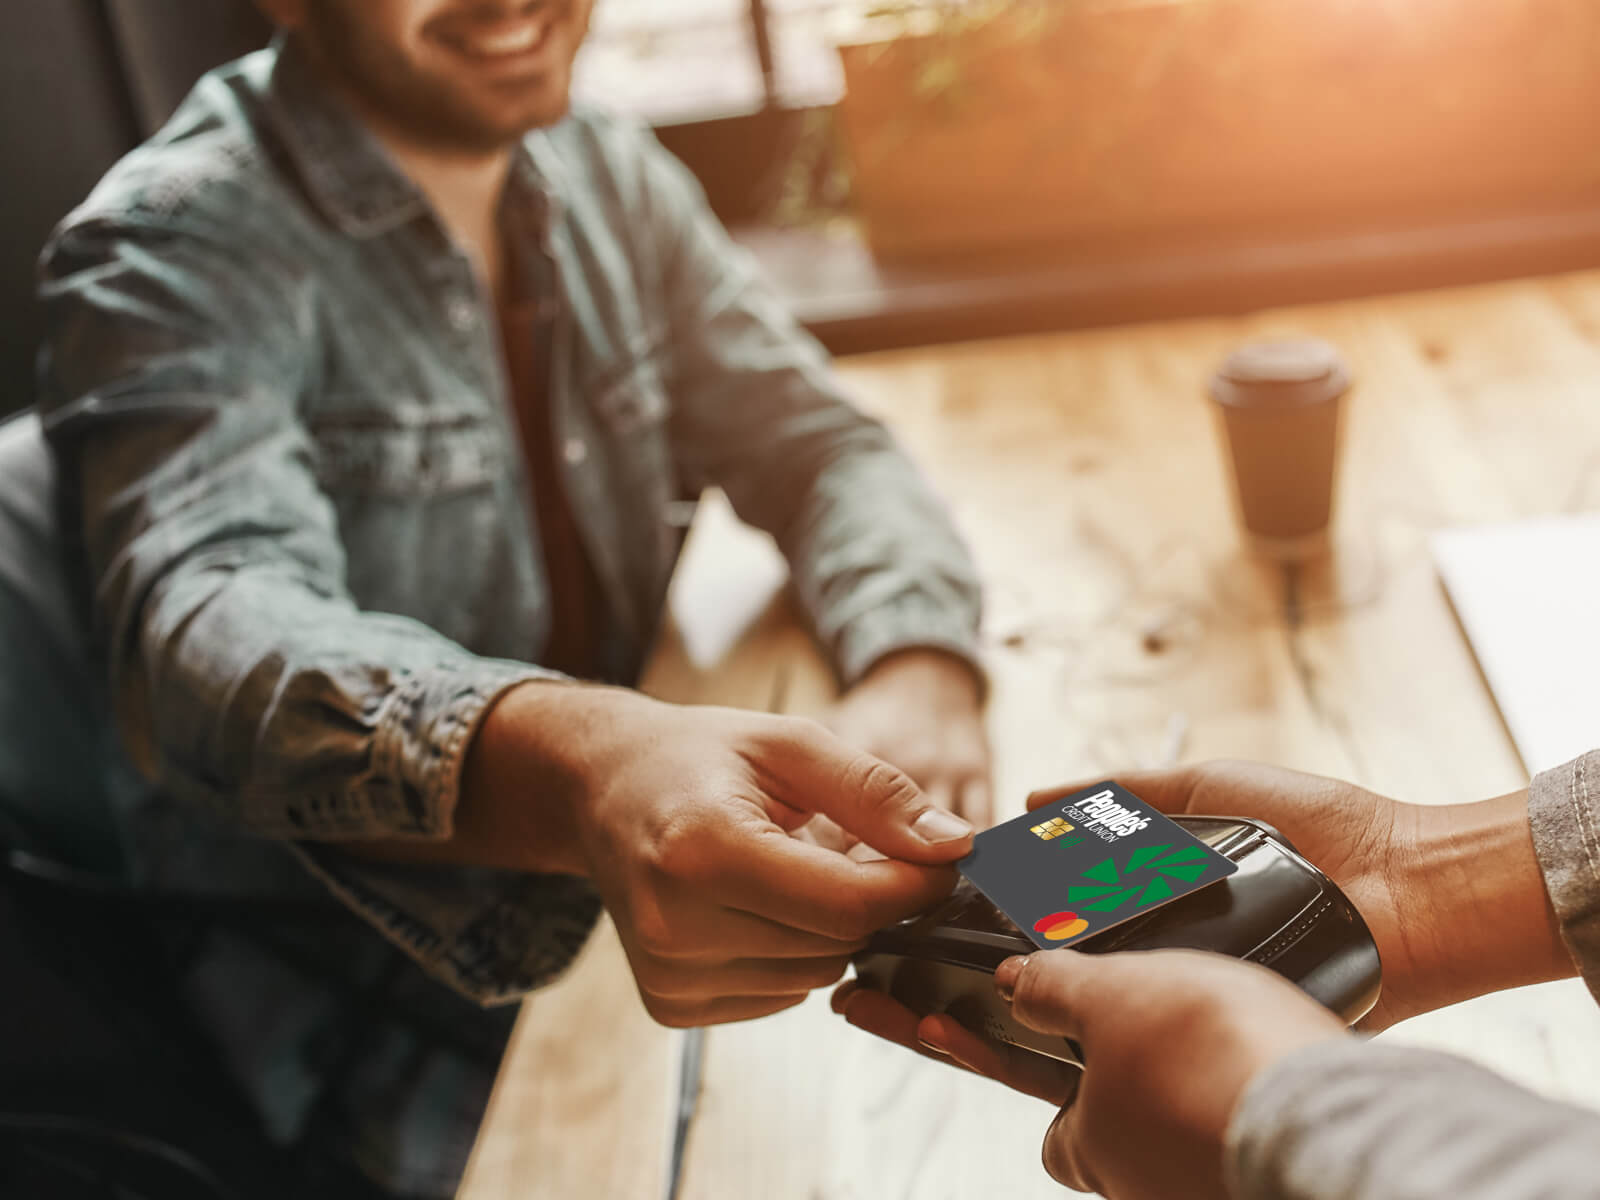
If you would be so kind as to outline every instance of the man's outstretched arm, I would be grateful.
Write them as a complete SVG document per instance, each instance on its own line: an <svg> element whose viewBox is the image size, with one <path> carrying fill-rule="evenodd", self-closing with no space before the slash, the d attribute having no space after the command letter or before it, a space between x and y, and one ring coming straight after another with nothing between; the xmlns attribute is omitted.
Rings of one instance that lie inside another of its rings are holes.
<svg viewBox="0 0 1600 1200"><path fill-rule="evenodd" d="M935 810L905 777L803 721L666 706L623 690L579 685L524 664L479 658L418 622L362 611L349 593L332 505L316 483L311 440L297 413L312 339L302 281L278 277L270 254L240 269L237 250L192 229L181 234L122 223L77 225L56 240L47 263L56 332L47 379L47 419L75 486L126 741L158 785L249 833L289 843L332 889L442 978L482 1000L509 998L550 977L576 952L604 897L616 918L647 1002L662 1020L696 1023L772 1012L838 976L853 945L873 927L929 903L950 886L949 863L970 846L970 828ZM896 861L863 862L788 835L819 811Z"/></svg>
<svg viewBox="0 0 1600 1200"><path fill-rule="evenodd" d="M442 978L482 999L505 997L537 984L566 962L599 912L593 893L571 881L506 880L482 887L438 880L421 889L363 872L334 848L353 839L436 840L450 837L465 754L490 706L510 685L551 674L521 663L482 659L416 621L359 610L346 584L344 553L332 504L317 480L313 442L300 417L300 398L315 382L314 288L268 249L246 247L208 204L160 227L106 214L72 219L46 250L44 294L51 329L41 383L41 407L81 529L119 727L138 767L164 791L256 836L288 842L347 899ZM519 963L484 948L509 924L528 952ZM428 889L450 892L450 903L415 902Z"/></svg>
<svg viewBox="0 0 1600 1200"><path fill-rule="evenodd" d="M682 475L694 483L720 485L743 520L771 532L788 560L797 596L847 694L827 721L846 738L900 765L944 804L985 825L989 816L989 753L981 716L984 681L978 650L980 589L974 564L943 503L881 423L851 405L820 346L796 322L716 221L689 172L641 134L628 156L641 172L636 202L668 316L672 445Z"/></svg>

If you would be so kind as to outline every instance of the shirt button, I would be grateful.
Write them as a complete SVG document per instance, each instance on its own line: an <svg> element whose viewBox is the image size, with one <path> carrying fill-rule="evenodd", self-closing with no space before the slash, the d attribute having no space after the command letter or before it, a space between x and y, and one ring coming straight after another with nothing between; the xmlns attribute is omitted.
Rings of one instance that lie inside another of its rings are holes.
<svg viewBox="0 0 1600 1200"><path fill-rule="evenodd" d="M580 438L574 437L568 439L564 445L563 451L566 462L571 465L575 466L584 462L588 454L588 448L586 442Z"/></svg>
<svg viewBox="0 0 1600 1200"><path fill-rule="evenodd" d="M448 300L446 306L446 316L451 326L459 332L468 332L475 327L477 319L477 309L475 304L465 297L457 295Z"/></svg>

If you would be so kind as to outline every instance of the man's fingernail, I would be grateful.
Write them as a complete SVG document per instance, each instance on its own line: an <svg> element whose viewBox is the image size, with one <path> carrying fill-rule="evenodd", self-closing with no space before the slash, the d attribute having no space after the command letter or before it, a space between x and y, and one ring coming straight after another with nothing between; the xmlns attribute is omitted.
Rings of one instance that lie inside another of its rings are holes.
<svg viewBox="0 0 1600 1200"><path fill-rule="evenodd" d="M924 841L936 844L960 840L973 834L973 826L947 810L936 808L928 808L914 822L912 828Z"/></svg>
<svg viewBox="0 0 1600 1200"><path fill-rule="evenodd" d="M994 975L995 986L998 993L1005 1002L1010 1003L1013 999L1017 980L1027 961L1027 956L1016 956L1003 961L996 969Z"/></svg>
<svg viewBox="0 0 1600 1200"><path fill-rule="evenodd" d="M941 1057L949 1057L949 1052L925 1038L919 1036L918 1040L922 1047L928 1051Z"/></svg>

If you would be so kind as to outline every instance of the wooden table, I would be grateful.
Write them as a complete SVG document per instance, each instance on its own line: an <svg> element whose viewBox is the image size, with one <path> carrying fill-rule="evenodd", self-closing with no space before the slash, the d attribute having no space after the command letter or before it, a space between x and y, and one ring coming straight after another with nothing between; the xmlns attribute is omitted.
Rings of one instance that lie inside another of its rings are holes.
<svg viewBox="0 0 1600 1200"><path fill-rule="evenodd" d="M988 589L987 650L995 684L990 717L1002 818L1015 814L1032 786L1104 775L1157 760L1175 716L1188 725L1183 760L1239 755L1345 777L1411 802L1438 803L1500 795L1527 780L1429 564L1425 537L1441 525L1600 506L1600 272L1264 313L884 354L840 364L864 406L888 420L949 500L976 553ZM755 1023L711 1029L681 1192L683 1200L1058 1197L1037 1163L1049 1112L1040 1104L863 1036L832 1016L821 993L796 1010ZM663 1192L682 1034L655 1027L642 1010L613 931L604 925L567 977L528 1001L461 1196L466 1200L656 1200ZM1292 332L1325 335L1349 353L1359 381L1348 410L1335 568L1287 580L1241 556L1218 444L1201 390L1211 366L1241 338ZM780 598L762 607L771 569L714 507L697 530L674 596L683 631L667 634L645 687L672 700L817 709L829 700L828 678ZM1554 1094L1600 1104L1600 1014L1573 981L1488 997L1405 1023L1385 1038L1453 1049Z"/></svg>

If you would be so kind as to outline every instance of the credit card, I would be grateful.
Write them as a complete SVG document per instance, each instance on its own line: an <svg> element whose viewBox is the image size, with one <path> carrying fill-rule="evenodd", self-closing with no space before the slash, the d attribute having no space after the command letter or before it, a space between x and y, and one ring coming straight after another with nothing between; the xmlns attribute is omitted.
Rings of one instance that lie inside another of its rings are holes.
<svg viewBox="0 0 1600 1200"><path fill-rule="evenodd" d="M973 852L958 864L962 873L1042 949L1065 947L1221 880L1235 872L1238 866L1114 781L1106 781L976 835Z"/></svg>

